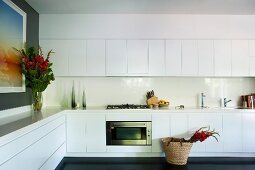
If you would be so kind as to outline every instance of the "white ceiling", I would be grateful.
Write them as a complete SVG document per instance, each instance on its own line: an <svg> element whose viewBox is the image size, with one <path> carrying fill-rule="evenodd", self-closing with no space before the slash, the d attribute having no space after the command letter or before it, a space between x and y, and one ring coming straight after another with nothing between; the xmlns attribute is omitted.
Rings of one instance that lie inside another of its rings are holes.
<svg viewBox="0 0 255 170"><path fill-rule="evenodd" d="M147 14L145 13L160 14L164 13L175 14L255 14L255 0L26 0L33 8L41 14L55 14L59 13L72 14L111 14L122 13L120 14L128 13L126 14L136 13Z"/></svg>

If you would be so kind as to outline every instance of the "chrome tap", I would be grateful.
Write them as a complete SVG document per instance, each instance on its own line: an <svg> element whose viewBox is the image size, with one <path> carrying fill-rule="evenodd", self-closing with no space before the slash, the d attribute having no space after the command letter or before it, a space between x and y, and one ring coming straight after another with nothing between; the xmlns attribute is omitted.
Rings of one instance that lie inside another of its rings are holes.
<svg viewBox="0 0 255 170"><path fill-rule="evenodd" d="M206 94L205 93L201 93L201 108L205 108L204 103L204 97L206 97Z"/></svg>
<svg viewBox="0 0 255 170"><path fill-rule="evenodd" d="M231 102L233 100L227 100L225 97L224 99L224 107L227 107L227 103Z"/></svg>

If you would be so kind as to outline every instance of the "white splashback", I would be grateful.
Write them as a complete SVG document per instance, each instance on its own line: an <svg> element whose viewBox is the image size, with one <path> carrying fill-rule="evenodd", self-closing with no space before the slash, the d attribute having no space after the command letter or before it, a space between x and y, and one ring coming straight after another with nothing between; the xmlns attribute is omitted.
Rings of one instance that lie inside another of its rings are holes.
<svg viewBox="0 0 255 170"><path fill-rule="evenodd" d="M219 107L221 98L225 97L232 100L227 106L236 106L240 105L240 96L254 92L255 92L255 78L210 78L162 77L56 77L56 80L50 84L44 93L44 106L71 106L71 92L73 81L74 81L76 93L76 98L79 103L81 103L82 92L85 88L87 106L105 106L109 104L122 104L126 103L139 104L145 104L146 97L145 96L147 91L154 90L155 94L160 99L164 99L169 100L171 106L176 106L182 104L188 107L195 107L199 106L198 97L201 92L206 93L205 105L211 107Z"/></svg>

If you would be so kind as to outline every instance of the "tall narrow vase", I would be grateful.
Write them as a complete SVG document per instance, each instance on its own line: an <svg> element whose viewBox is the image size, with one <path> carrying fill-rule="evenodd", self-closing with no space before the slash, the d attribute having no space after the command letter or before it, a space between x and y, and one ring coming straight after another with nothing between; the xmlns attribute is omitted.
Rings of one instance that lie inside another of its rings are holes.
<svg viewBox="0 0 255 170"><path fill-rule="evenodd" d="M42 96L42 92L33 92L33 110L36 111L41 111L42 107L43 100Z"/></svg>
<svg viewBox="0 0 255 170"><path fill-rule="evenodd" d="M75 94L74 84L74 80L73 82L71 96L71 106L73 109L76 108Z"/></svg>

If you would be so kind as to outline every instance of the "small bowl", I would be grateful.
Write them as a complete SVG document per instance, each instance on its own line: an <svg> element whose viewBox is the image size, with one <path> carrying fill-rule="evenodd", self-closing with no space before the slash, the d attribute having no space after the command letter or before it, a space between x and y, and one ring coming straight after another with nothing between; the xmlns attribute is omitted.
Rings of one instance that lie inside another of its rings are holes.
<svg viewBox="0 0 255 170"><path fill-rule="evenodd" d="M169 107L169 104L159 104L159 107Z"/></svg>

